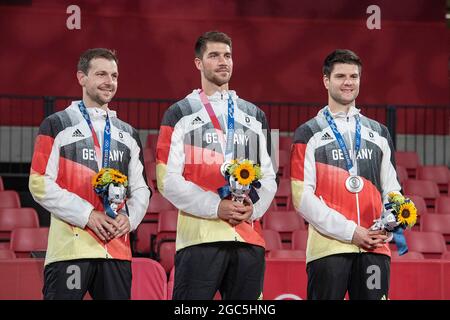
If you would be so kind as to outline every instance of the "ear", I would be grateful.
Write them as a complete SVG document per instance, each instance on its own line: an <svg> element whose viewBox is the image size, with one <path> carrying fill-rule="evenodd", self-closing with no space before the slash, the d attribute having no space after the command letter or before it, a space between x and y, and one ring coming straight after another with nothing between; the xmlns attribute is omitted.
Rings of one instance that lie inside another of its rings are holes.
<svg viewBox="0 0 450 320"><path fill-rule="evenodd" d="M78 72L77 70L77 77L79 84L83 87L86 81L87 75L83 72L79 70Z"/></svg>
<svg viewBox="0 0 450 320"><path fill-rule="evenodd" d="M323 75L323 81L324 85L327 90L329 89L329 78L325 75Z"/></svg>
<svg viewBox="0 0 450 320"><path fill-rule="evenodd" d="M202 63L201 59L197 58L195 58L194 61L194 63L197 69L201 71L202 71Z"/></svg>

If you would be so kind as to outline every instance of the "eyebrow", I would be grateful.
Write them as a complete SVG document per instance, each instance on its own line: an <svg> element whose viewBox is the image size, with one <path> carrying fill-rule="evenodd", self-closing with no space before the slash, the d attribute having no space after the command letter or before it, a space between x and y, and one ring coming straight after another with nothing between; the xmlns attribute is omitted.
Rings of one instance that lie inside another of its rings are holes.
<svg viewBox="0 0 450 320"><path fill-rule="evenodd" d="M213 52L209 52L208 55L217 54L215 55L220 55L221 53L222 52L216 51L211 51ZM231 55L231 52L225 51L227 52L223 52L224 55L228 55L227 54Z"/></svg>
<svg viewBox="0 0 450 320"><path fill-rule="evenodd" d="M334 76L344 76L348 74L345 73L335 73ZM359 73L351 73L348 75L352 76L357 75L359 76Z"/></svg>
<svg viewBox="0 0 450 320"><path fill-rule="evenodd" d="M104 70L99 70L95 71L95 73L108 73L108 71ZM115 71L116 72L113 72L110 74L114 74L118 75L119 73Z"/></svg>

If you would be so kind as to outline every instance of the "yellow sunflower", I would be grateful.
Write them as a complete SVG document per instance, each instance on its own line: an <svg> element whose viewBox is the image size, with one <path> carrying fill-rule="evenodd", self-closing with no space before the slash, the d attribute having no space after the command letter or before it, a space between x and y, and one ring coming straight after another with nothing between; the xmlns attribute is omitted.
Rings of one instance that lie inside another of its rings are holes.
<svg viewBox="0 0 450 320"><path fill-rule="evenodd" d="M242 163L238 165L234 172L234 176L237 180L239 184L244 185L248 185L252 183L255 179L256 173L254 168L252 164L247 162L242 162Z"/></svg>
<svg viewBox="0 0 450 320"><path fill-rule="evenodd" d="M112 183L123 184L126 188L128 184L127 177L127 176L123 174L119 171L115 169L109 168L102 168L97 174L93 176L92 181L92 183L95 188L100 186L104 186L110 183Z"/></svg>
<svg viewBox="0 0 450 320"><path fill-rule="evenodd" d="M402 204L401 204L397 218L400 223L407 226L411 228L413 226L414 226L417 220L417 210L413 203L411 202L406 202Z"/></svg>

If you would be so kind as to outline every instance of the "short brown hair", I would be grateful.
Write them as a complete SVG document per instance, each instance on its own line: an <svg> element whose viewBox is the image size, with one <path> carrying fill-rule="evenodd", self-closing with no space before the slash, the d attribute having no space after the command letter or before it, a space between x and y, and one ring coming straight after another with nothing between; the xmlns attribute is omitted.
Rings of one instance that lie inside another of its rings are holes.
<svg viewBox="0 0 450 320"><path fill-rule="evenodd" d="M360 58L352 51L347 49L337 49L328 55L325 60L323 66L322 71L325 76L330 77L332 71L335 63L353 64L358 66L359 72L361 74L362 67L362 63Z"/></svg>
<svg viewBox="0 0 450 320"><path fill-rule="evenodd" d="M230 48L231 50L232 46L232 41L230 37L224 33L223 32L215 31L208 31L199 37L196 42L195 47L195 56L200 59L202 58L205 51L207 42L218 42L227 44Z"/></svg>
<svg viewBox="0 0 450 320"><path fill-rule="evenodd" d="M81 71L85 74L87 75L90 68L90 61L96 58L102 58L106 59L110 61L115 61L117 65L118 63L118 59L114 50L107 49L103 48L92 48L94 49L89 49L84 52L80 57L77 67L77 71Z"/></svg>

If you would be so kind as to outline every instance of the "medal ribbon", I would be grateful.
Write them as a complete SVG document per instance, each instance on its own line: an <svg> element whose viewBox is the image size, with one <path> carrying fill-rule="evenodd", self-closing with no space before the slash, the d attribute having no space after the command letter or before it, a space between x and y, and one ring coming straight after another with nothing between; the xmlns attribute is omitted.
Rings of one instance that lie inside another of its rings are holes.
<svg viewBox="0 0 450 320"><path fill-rule="evenodd" d="M226 141L223 142L224 139L223 132L216 115L206 95L202 89L199 93L201 100L207 111L211 121L214 127L219 133L220 138L222 142L221 144L223 152L225 152L225 161L231 161L233 154L233 141L235 125L234 122L234 104L230 94L229 93L228 104L227 131Z"/></svg>
<svg viewBox="0 0 450 320"><path fill-rule="evenodd" d="M343 154L346 164L347 170L350 171L353 167L353 163L350 156L349 151L341 134L338 129L336 124L328 109L328 107L324 112L325 117L336 138L341 150L342 150ZM356 157L361 145L361 126L360 119L357 114L355 117L356 124L355 133L355 163L356 161Z"/></svg>
<svg viewBox="0 0 450 320"><path fill-rule="evenodd" d="M107 111L106 122L104 132L103 148L101 160L102 160L102 168L109 168L109 159L111 144L111 127L108 113ZM82 100L78 106L91 131L92 136L94 141L94 147L96 152L97 158L97 167L99 163L98 160L100 157L100 150L101 150L99 142L86 107ZM109 205L108 196L107 198L108 189L103 190L103 204L107 215L114 219L116 215Z"/></svg>

